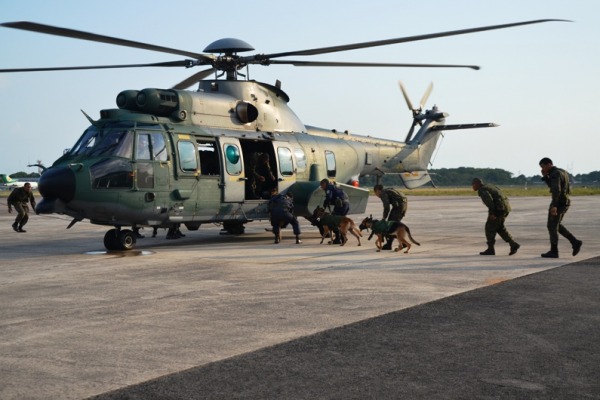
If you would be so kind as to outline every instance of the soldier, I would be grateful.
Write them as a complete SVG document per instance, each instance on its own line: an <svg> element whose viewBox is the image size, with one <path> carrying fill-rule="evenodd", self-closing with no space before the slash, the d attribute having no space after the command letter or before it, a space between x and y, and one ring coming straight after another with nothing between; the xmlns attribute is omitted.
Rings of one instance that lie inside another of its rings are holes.
<svg viewBox="0 0 600 400"><path fill-rule="evenodd" d="M280 243L280 233L281 229L291 223L296 239L296 244L301 244L300 236L301 232L297 218L293 214L294 207L291 193L285 195L278 193L277 188L274 188L270 191L272 196L268 204L271 220L272 230L275 237L274 243L276 244Z"/></svg>
<svg viewBox="0 0 600 400"><path fill-rule="evenodd" d="M496 233L510 245L510 250L509 255L515 254L521 246L515 242L505 226L505 221L511 210L508 199L498 187L494 185L484 184L480 178L474 178L472 181L472 187L474 191L477 191L479 196L488 209L488 217L485 226L485 232L488 248L479 255L495 255L495 250L494 246Z"/></svg>
<svg viewBox="0 0 600 400"><path fill-rule="evenodd" d="M29 211L28 204L29 202L35 211L36 202L32 192L30 183L25 183L23 187L15 188L10 194L7 200L8 206L8 212L12 214L12 206L16 209L18 214L12 226L13 230L17 232L27 232L22 228L27 222L29 218Z"/></svg>
<svg viewBox="0 0 600 400"><path fill-rule="evenodd" d="M342 189L337 187L327 179L322 179L320 182L321 189L325 191L325 199L323 205L324 209L329 209L330 205L333 205L332 215L344 216L348 214L350 208L350 204L348 196ZM339 231L336 227L333 232L335 236L333 242L335 244L340 244Z"/></svg>
<svg viewBox="0 0 600 400"><path fill-rule="evenodd" d="M562 223L564 216L568 210L570 205L570 185L568 173L562 169L558 168L554 166L552 160L546 157L539 161L542 174L542 180L546 182L550 189L552 195L552 199L548 213L547 228L549 232L551 248L548 252L541 254L542 257L549 258L559 258L558 245L559 233L570 241L572 248L572 255L575 256L579 253L583 242L575 238Z"/></svg>
<svg viewBox="0 0 600 400"><path fill-rule="evenodd" d="M374 186L374 194L381 199L383 206L383 214L382 221L389 221L400 222L405 215L407 208L407 198L401 191L391 188L384 188L382 185L378 184ZM382 250L391 250L394 237L392 236L386 236L386 244L382 246Z"/></svg>
<svg viewBox="0 0 600 400"><path fill-rule="evenodd" d="M277 187L277 180L272 172L270 162L270 158L268 153L263 153L258 157L257 164L254 169L253 173L255 181L256 191L256 197L263 199L268 199L272 189Z"/></svg>

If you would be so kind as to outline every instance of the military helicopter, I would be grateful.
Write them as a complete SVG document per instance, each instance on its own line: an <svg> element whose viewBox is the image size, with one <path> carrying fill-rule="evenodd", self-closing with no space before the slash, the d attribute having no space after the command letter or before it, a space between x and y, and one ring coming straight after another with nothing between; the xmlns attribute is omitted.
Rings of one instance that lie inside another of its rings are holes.
<svg viewBox="0 0 600 400"><path fill-rule="evenodd" d="M208 44L203 54L31 22L2 22L4 27L179 55L190 58L162 63L8 69L1 69L1 73L116 68L209 66L168 89L148 88L140 90L123 90L116 97L117 108L101 110L99 119L95 120L84 113L91 124L72 147L45 170L39 181L39 191L43 198L36 207L36 213L45 214L56 213L74 218L67 228L86 218L92 223L111 227L103 238L107 250L130 250L136 246L136 230L145 226L165 228L183 224L192 232L207 223L221 224L225 231L235 234L244 233L244 224L252 221L268 219L268 194L260 190L261 182L256 173L258 160L267 159L278 191L294 194L295 214L308 217L324 197L319 184L323 177L334 181L349 194L352 214L365 213L369 191L358 186L358 177L370 175L398 174L407 188L415 188L431 181L427 168L441 133L446 130L491 127L492 123L445 125L447 115L435 106L430 110L422 110L432 87L427 89L418 107L414 107L401 84L401 89L414 120L404 141L386 140L305 125L288 105L289 98L278 81L273 85L248 79L239 71L252 65L289 65L305 67L397 67L480 68L474 65L423 64L279 60L291 56L310 56L563 20L543 19L375 41L269 54L240 55L255 49L241 39L227 38ZM194 92L185 89L198 84Z"/></svg>

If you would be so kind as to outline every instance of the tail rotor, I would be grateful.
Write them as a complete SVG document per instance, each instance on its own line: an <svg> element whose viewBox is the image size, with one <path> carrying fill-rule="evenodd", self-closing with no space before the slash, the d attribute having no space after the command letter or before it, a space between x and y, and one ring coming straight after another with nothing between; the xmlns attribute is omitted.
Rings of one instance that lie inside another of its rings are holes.
<svg viewBox="0 0 600 400"><path fill-rule="evenodd" d="M405 142L409 142L413 135L417 123L420 127L422 123L422 114L423 108L433 88L433 83L431 82L428 86L426 90L419 103L418 109L414 107L410 99L404 86L400 80L399 82L399 86L407 105L409 109L413 115L413 121L405 140Z"/></svg>

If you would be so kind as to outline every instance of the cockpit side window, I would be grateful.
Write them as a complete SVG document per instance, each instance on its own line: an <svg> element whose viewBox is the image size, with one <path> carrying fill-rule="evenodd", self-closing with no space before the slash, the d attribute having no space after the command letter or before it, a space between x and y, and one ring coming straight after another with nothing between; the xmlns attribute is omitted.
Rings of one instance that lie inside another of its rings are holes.
<svg viewBox="0 0 600 400"><path fill-rule="evenodd" d="M152 139L151 143L153 159L157 161L165 162L168 161L168 155L166 143L163 134L158 132L151 133L151 139Z"/></svg>
<svg viewBox="0 0 600 400"><path fill-rule="evenodd" d="M136 160L151 160L150 139L150 134L141 133L143 134L138 134L136 142L136 148L135 152L136 156Z"/></svg>

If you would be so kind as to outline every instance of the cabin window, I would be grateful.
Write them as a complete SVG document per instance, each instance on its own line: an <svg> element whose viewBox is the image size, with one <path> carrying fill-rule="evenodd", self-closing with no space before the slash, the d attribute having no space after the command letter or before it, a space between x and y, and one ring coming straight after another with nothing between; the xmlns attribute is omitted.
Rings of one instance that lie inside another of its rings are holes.
<svg viewBox="0 0 600 400"><path fill-rule="evenodd" d="M205 141L197 140L197 147L199 155L200 163L200 171L201 175L220 175L220 171L217 151L215 141Z"/></svg>
<svg viewBox="0 0 600 400"><path fill-rule="evenodd" d="M293 176L294 172L291 149L283 147L279 147L277 151L278 152L279 168L280 172L282 176Z"/></svg>
<svg viewBox="0 0 600 400"><path fill-rule="evenodd" d="M182 171L189 172L194 172L198 170L195 145L191 142L183 141L178 142L179 157L180 167Z"/></svg>
<svg viewBox="0 0 600 400"><path fill-rule="evenodd" d="M294 149L294 154L296 161L297 168L298 172L304 172L306 169L307 163L306 156L303 149L299 148Z"/></svg>
<svg viewBox="0 0 600 400"><path fill-rule="evenodd" d="M231 144L226 144L224 147L225 161L227 173L231 175L240 175L242 171L242 166L240 154L240 151L237 145Z"/></svg>
<svg viewBox="0 0 600 400"><path fill-rule="evenodd" d="M336 162L335 155L333 152L329 151L325 151L326 164L327 172L327 177L330 178L335 178L336 176Z"/></svg>

